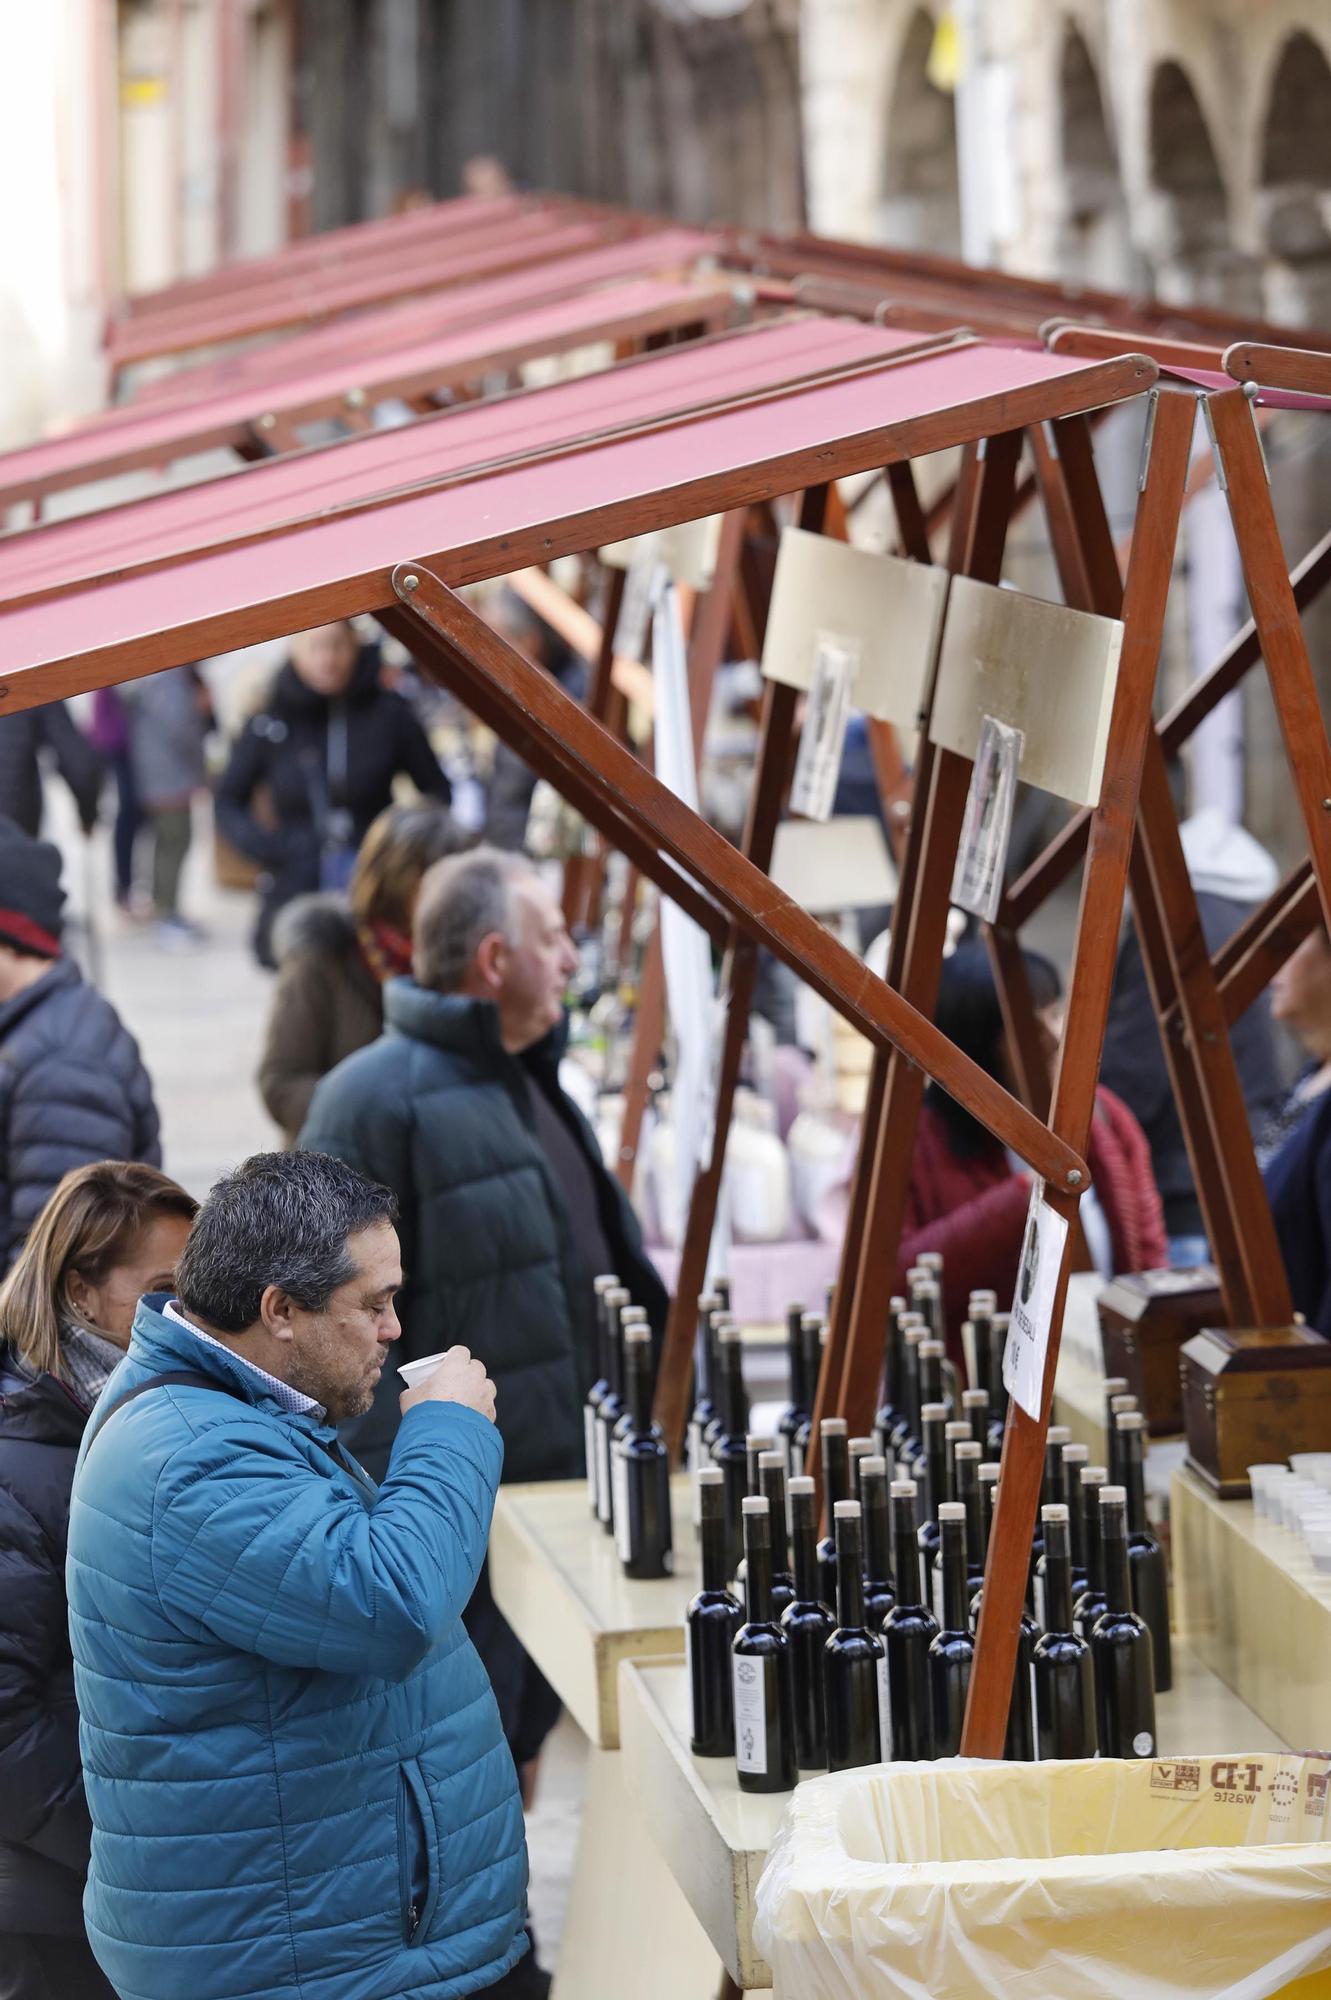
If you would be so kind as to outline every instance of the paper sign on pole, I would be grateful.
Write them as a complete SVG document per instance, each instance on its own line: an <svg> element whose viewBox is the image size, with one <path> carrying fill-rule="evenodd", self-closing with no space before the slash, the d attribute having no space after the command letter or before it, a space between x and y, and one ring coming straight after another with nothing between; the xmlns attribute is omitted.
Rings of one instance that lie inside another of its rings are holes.
<svg viewBox="0 0 1331 2000"><path fill-rule="evenodd" d="M643 554L654 563L663 563L672 581L700 591L708 588L714 577L723 515L711 515L667 526L640 536L604 545L599 550L600 561L610 567L630 570Z"/></svg>
<svg viewBox="0 0 1331 2000"><path fill-rule="evenodd" d="M817 633L815 661L790 796L791 811L817 821L826 821L831 815L842 760L846 729L851 711L860 663L860 650L857 641L826 632Z"/></svg>
<svg viewBox="0 0 1331 2000"><path fill-rule="evenodd" d="M1044 1181L1036 1179L1032 1189L1014 1299L1003 1360L1003 1382L1010 1395L1037 1422L1040 1416L1043 1380L1058 1281L1068 1233L1068 1221L1044 1201Z"/></svg>
<svg viewBox="0 0 1331 2000"><path fill-rule="evenodd" d="M974 765L972 770L951 893L951 902L985 921L994 922L1002 897L1024 733L987 715L982 719Z"/></svg>

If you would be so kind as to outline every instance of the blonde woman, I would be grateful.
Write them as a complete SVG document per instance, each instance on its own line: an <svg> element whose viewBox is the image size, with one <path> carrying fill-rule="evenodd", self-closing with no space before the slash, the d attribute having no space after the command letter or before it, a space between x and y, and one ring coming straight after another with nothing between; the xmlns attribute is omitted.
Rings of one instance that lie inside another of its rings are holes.
<svg viewBox="0 0 1331 2000"><path fill-rule="evenodd" d="M411 972L411 921L421 877L431 864L466 845L468 839L441 804L426 800L389 806L370 825L359 849L347 894L310 895L293 902L277 920L273 939L278 971L257 1079L266 1108L293 1146L319 1079L347 1056L378 1038L383 1024L382 988L387 979Z"/></svg>
<svg viewBox="0 0 1331 2000"><path fill-rule="evenodd" d="M91 1830L83 1795L64 1580L70 1489L79 1445L90 1410L128 1343L139 1296L172 1288L175 1265L197 1206L181 1187L147 1164L104 1162L78 1168L61 1180L33 1225L24 1249L0 1289L0 2000L115 2000L86 1943L81 1909Z"/></svg>

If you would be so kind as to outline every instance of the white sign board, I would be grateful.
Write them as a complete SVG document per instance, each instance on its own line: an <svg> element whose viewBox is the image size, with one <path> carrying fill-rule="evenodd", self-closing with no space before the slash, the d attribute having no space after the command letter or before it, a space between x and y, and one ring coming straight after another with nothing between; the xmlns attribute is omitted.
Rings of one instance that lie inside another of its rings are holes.
<svg viewBox="0 0 1331 2000"><path fill-rule="evenodd" d="M1068 1233L1068 1222L1044 1201L1044 1183L1037 1179L1033 1185L1003 1361L1003 1381L1008 1392L1033 1419L1039 1420L1045 1364L1059 1274Z"/></svg>
<svg viewBox="0 0 1331 2000"><path fill-rule="evenodd" d="M1024 733L1021 780L1089 808L1098 805L1123 632L1122 622L1069 609L1010 590L956 576L949 595L929 725L933 742L974 761L983 719L989 716Z"/></svg>
<svg viewBox="0 0 1331 2000"><path fill-rule="evenodd" d="M949 582L946 570L867 551L790 526L782 532L767 623L762 665L765 677L807 692L813 687L820 633L828 632L857 643L861 657L854 702L859 711L903 728L917 728L935 663Z"/></svg>
<svg viewBox="0 0 1331 2000"><path fill-rule="evenodd" d="M824 822L784 818L777 827L770 873L773 883L810 913L818 916L863 908L878 908L896 901L897 876L880 819L869 815L839 816Z"/></svg>
<svg viewBox="0 0 1331 2000"><path fill-rule="evenodd" d="M709 587L714 577L722 516L714 515L668 526L645 535L604 545L599 550L600 560L611 568L628 569L644 554L665 567L672 581L700 591Z"/></svg>

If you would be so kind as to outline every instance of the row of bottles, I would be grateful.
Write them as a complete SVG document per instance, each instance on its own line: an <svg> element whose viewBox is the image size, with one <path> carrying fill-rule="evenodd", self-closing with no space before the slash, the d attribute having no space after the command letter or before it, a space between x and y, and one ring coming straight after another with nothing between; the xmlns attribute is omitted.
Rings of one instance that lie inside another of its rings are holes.
<svg viewBox="0 0 1331 2000"><path fill-rule="evenodd" d="M645 1309L633 1306L629 1292L609 1274L594 1279L599 1374L583 1409L589 1511L612 1537L627 1575L644 1580L673 1574L673 1553L669 1453L660 1429L651 1416L655 1373L651 1332Z"/></svg>

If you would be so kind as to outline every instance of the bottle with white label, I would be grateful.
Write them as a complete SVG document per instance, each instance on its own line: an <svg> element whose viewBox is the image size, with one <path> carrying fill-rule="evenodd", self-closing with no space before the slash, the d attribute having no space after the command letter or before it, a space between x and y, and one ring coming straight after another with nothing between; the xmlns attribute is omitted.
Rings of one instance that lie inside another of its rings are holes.
<svg viewBox="0 0 1331 2000"><path fill-rule="evenodd" d="M650 1326L634 1321L625 1328L624 1355L627 1429L618 1427L612 1444L615 1487L614 1512L617 1549L627 1575L639 1579L658 1578L673 1574L669 1455L660 1427L651 1421L652 1351Z"/></svg>
<svg viewBox="0 0 1331 2000"><path fill-rule="evenodd" d="M1155 1689L1151 1634L1146 1622L1131 1609L1126 1493L1122 1486L1105 1485L1100 1492L1101 1558L1107 1606L1089 1635L1095 1674L1099 1744L1103 1756L1129 1759L1152 1759L1156 1753Z"/></svg>
<svg viewBox="0 0 1331 2000"><path fill-rule="evenodd" d="M742 1513L746 1575L746 1621L733 1641L732 1674L736 1765L739 1788L752 1793L791 1790L797 1779L792 1661L787 1635L771 1616L771 1551L769 1502L763 1495L744 1497Z"/></svg>
<svg viewBox="0 0 1331 2000"><path fill-rule="evenodd" d="M611 1471L611 1443L615 1427L623 1413L620 1314L630 1306L630 1294L622 1287L606 1294L606 1388L597 1407L595 1422L595 1447L598 1519L606 1533L613 1533L613 1501Z"/></svg>
<svg viewBox="0 0 1331 2000"><path fill-rule="evenodd" d="M608 1387L607 1338L607 1294L622 1290L615 1274L600 1274L593 1279L598 1376L587 1396L584 1406L584 1438L586 1477L589 1511L595 1516L599 1516L598 1497L596 1441L596 1413Z"/></svg>
<svg viewBox="0 0 1331 2000"><path fill-rule="evenodd" d="M965 1507L957 1502L944 1502L939 1510L943 1575L943 1614L940 1631L929 1648L929 1673L934 1722L935 1754L940 1758L959 1754L975 1646L969 1627Z"/></svg>
<svg viewBox="0 0 1331 2000"><path fill-rule="evenodd" d="M878 1687L885 1656L882 1641L865 1626L861 1508L855 1500L842 1500L834 1506L834 1535L837 1554L837 1628L826 1641L825 1665L828 1767L832 1772L877 1762L884 1758L880 1725Z"/></svg>
<svg viewBox="0 0 1331 2000"><path fill-rule="evenodd" d="M1069 1508L1052 1505L1043 1509L1046 1629L1036 1644L1033 1662L1038 1754L1039 1759L1078 1759L1094 1757L1098 1748L1095 1689L1090 1646L1072 1630L1071 1554Z"/></svg>
<svg viewBox="0 0 1331 2000"><path fill-rule="evenodd" d="M697 1484L700 1506L702 1588L690 1602L685 1619L685 1643L691 1702L691 1751L697 1756L728 1756L734 1753L732 1644L743 1619L743 1610L728 1588L723 1480L719 1468L700 1467Z"/></svg>
<svg viewBox="0 0 1331 2000"><path fill-rule="evenodd" d="M899 1598L882 1627L887 1659L886 1682L888 1700L882 1705L894 1760L917 1762L935 1757L932 1700L929 1676L929 1650L939 1626L920 1596L917 1530L917 1489L915 1481L899 1480L892 1482L893 1567Z"/></svg>
<svg viewBox="0 0 1331 2000"><path fill-rule="evenodd" d="M710 1461L722 1470L725 1484L727 1532L732 1577L737 1572L742 1556L741 1503L748 1489L748 1457L747 1448L749 1403L743 1379L739 1328L722 1320L717 1329L718 1382L717 1387L719 1425L709 1449Z"/></svg>

